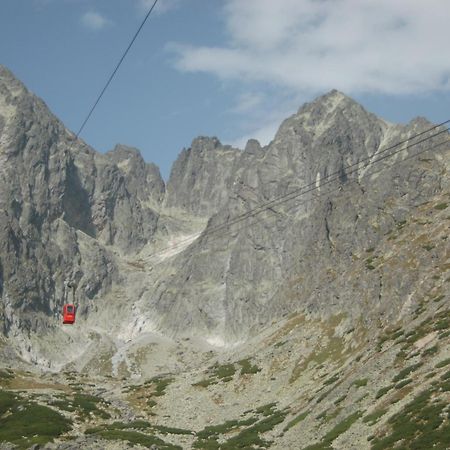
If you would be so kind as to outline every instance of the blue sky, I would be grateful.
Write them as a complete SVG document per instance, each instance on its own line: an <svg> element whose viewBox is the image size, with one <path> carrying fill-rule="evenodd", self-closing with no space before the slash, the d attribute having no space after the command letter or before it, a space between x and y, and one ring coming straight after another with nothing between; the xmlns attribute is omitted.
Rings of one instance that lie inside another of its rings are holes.
<svg viewBox="0 0 450 450"><path fill-rule="evenodd" d="M447 54L450 37L450 2L445 0L189 0L159 0L157 9L150 18L102 101L80 137L99 151L108 151L118 142L139 148L146 160L156 163L166 179L172 164L183 147L188 147L196 135L215 135L223 142L243 146L247 138L255 137L268 144L282 120L297 110L300 105L333 88L339 89L362 103L368 109L392 122L406 122L420 114L437 123L450 118L450 59ZM107 78L154 0L0 0L0 63L6 66L49 106L52 111L73 131L78 129Z"/></svg>

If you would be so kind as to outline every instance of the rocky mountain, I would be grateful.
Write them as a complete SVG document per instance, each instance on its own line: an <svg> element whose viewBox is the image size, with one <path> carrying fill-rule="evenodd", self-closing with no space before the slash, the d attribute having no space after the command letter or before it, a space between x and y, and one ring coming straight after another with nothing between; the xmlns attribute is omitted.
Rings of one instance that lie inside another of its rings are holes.
<svg viewBox="0 0 450 450"><path fill-rule="evenodd" d="M47 448L128 448L126 441L148 448L277 448L281 449L358 448L449 448L448 369L450 355L448 309L449 256L448 223L450 146L448 131L419 117L406 125L388 124L339 91L332 91L305 105L282 123L273 141L265 147L251 139L243 151L220 143L217 138L199 137L178 156L166 186L156 165L144 162L138 150L121 145L102 155L77 138L4 67L0 67L0 364L0 429L18 427L16 434L0 434L0 441L14 443L22 447L57 440ZM43 407L61 427L40 440L21 427L21 413ZM76 325L62 326L60 314L62 304L73 300L78 306ZM413 432L401 422L401 416L417 422Z"/></svg>

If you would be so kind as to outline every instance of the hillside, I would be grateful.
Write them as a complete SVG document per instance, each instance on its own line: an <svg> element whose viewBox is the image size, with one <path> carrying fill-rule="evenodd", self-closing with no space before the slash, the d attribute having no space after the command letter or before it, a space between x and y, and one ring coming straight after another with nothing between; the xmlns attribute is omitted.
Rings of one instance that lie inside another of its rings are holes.
<svg viewBox="0 0 450 450"><path fill-rule="evenodd" d="M49 448L127 448L133 444L146 448L251 449L321 449L450 448L450 341L449 292L450 151L448 131L419 117L406 125L388 124L339 91L332 91L307 104L282 123L273 141L264 148L251 139L243 151L220 143L217 138L199 137L180 153L166 184L155 165L144 162L138 150L120 144L105 154L98 153L64 127L48 108L5 68L0 69L0 443L12 442L25 449L36 443ZM61 325L61 305L73 300L79 305L74 326ZM51 429L37 417L50 417Z"/></svg>

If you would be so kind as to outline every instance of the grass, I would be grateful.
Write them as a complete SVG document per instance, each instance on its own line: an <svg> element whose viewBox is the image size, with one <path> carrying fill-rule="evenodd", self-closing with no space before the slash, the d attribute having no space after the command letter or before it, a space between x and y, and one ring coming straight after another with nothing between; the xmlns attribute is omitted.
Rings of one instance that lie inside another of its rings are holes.
<svg viewBox="0 0 450 450"><path fill-rule="evenodd" d="M399 327L392 330L387 330L383 335L379 336L376 349L379 353L382 350L384 343L388 341L397 339L399 337L404 334L404 333L401 327Z"/></svg>
<svg viewBox="0 0 450 450"><path fill-rule="evenodd" d="M302 450L321 450L330 449L333 441L338 437L345 432L361 417L363 413L361 411L357 411L349 416L348 416L335 426L322 438L321 442L306 447Z"/></svg>
<svg viewBox="0 0 450 450"><path fill-rule="evenodd" d="M180 446L174 445L166 442L160 438L154 435L154 433L184 435L192 435L191 431L178 428L168 427L160 425L153 425L146 421L140 420L129 422L115 422L111 424L88 429L85 432L85 434L94 435L101 438L109 440L117 440L128 441L133 445L138 444L148 448L154 445L161 450L181 450Z"/></svg>
<svg viewBox="0 0 450 450"><path fill-rule="evenodd" d="M219 448L222 450L231 450L253 448L256 446L261 446L265 447L271 444L259 436L271 430L278 424L282 423L287 415L287 411L274 411L273 414L257 422L253 425L243 430L237 435L231 438Z"/></svg>
<svg viewBox="0 0 450 450"><path fill-rule="evenodd" d="M413 381L412 379L408 378L403 380L402 381L395 385L395 389L400 389L409 384Z"/></svg>
<svg viewBox="0 0 450 450"><path fill-rule="evenodd" d="M446 366L450 364L450 358L448 358L446 359L441 361L435 365L435 368L441 368Z"/></svg>
<svg viewBox="0 0 450 450"><path fill-rule="evenodd" d="M257 408L255 411L257 414L265 416L269 416L275 413L276 403L274 402L272 403L270 403Z"/></svg>
<svg viewBox="0 0 450 450"><path fill-rule="evenodd" d="M159 450L182 450L182 447L170 444L165 442L161 439L155 436L153 436L134 431L116 430L113 429L109 430L104 430L95 434L103 439L110 440L118 440L127 441L133 444L139 444L148 448L155 444Z"/></svg>
<svg viewBox="0 0 450 450"><path fill-rule="evenodd" d="M367 386L368 380L369 379L365 378L363 379L359 379L355 380L350 384L356 386L358 388Z"/></svg>
<svg viewBox="0 0 450 450"><path fill-rule="evenodd" d="M153 425L152 428L163 434L187 435L192 435L192 432L189 430L173 427L168 427L160 425Z"/></svg>
<svg viewBox="0 0 450 450"><path fill-rule="evenodd" d="M387 411L387 409L379 409L370 414L366 415L362 420L364 423L368 423L371 426L378 422L378 421Z"/></svg>
<svg viewBox="0 0 450 450"><path fill-rule="evenodd" d="M230 420L218 425L204 427L206 428L196 434L199 439L205 440L213 438L216 438L220 435L226 434L241 427L254 424L258 420L255 418L252 418L244 420Z"/></svg>
<svg viewBox="0 0 450 450"><path fill-rule="evenodd" d="M154 378L153 381L155 385L155 391L153 395L156 396L163 396L168 385L173 382L173 378Z"/></svg>
<svg viewBox="0 0 450 450"><path fill-rule="evenodd" d="M332 384L339 380L339 374L336 374L334 375L328 379L324 381L324 383L322 384L326 385L324 386Z"/></svg>
<svg viewBox="0 0 450 450"><path fill-rule="evenodd" d="M0 442L8 442L14 444L20 449L24 449L36 444L43 445L54 440L53 439L70 430L72 422L52 409L38 404L34 402L27 401L22 399L14 393L0 390Z"/></svg>
<svg viewBox="0 0 450 450"><path fill-rule="evenodd" d="M446 410L448 403L444 400L434 397L434 393L439 391L443 386L444 382L438 382L435 386L424 391L418 395L400 411L388 420L388 424L390 428L384 429L371 442L372 450L382 450L390 448L419 449L438 449L443 450L448 448L450 432L449 414Z"/></svg>
<svg viewBox="0 0 450 450"><path fill-rule="evenodd" d="M383 396L394 387L394 385L390 385L385 387L384 387L378 390L378 391L375 396L375 399L378 399L382 397Z"/></svg>
<svg viewBox="0 0 450 450"><path fill-rule="evenodd" d="M336 326L339 324L344 317L343 315L338 315L331 318L326 322L319 323L318 325L322 330L322 334L326 340L325 346L321 347L317 346L308 356L306 359L299 361L293 370L289 382L291 383L295 382L308 368L311 363L315 363L316 366L326 362L330 362L340 364L343 362L346 352L345 342L342 337L336 336L334 335Z"/></svg>
<svg viewBox="0 0 450 450"><path fill-rule="evenodd" d="M206 388L210 385L219 383L216 380L212 378L209 378L207 379L200 380L200 381L193 384L191 385L195 387L201 387Z"/></svg>
<svg viewBox="0 0 450 450"><path fill-rule="evenodd" d="M422 352L422 356L431 356L436 354L437 352L438 354L439 349L438 345L435 345L427 349Z"/></svg>
<svg viewBox="0 0 450 450"><path fill-rule="evenodd" d="M392 380L394 383L404 379L404 378L412 372L418 369L419 367L423 365L424 364L420 362L415 364L414 364L405 368L398 373Z"/></svg>
<svg viewBox="0 0 450 450"><path fill-rule="evenodd" d="M308 416L309 412L310 411L306 411L298 415L293 419L289 422L288 422L283 431L287 431L302 421Z"/></svg>
<svg viewBox="0 0 450 450"><path fill-rule="evenodd" d="M209 426L197 433L197 439L194 443L192 448L196 449L213 450L233 450L244 449L248 450L258 448L267 448L271 443L265 440L261 435L271 430L277 425L283 422L288 412L286 409L281 411L277 410L275 402L258 408L253 412L263 417L259 419L255 417L243 420L231 420L219 425ZM237 433L238 433L227 439L225 438L231 433Z"/></svg>
<svg viewBox="0 0 450 450"><path fill-rule="evenodd" d="M226 378L234 376L236 370L233 364L225 364L223 365L219 365L214 367L214 376L215 376L220 379L221 378Z"/></svg>
<svg viewBox="0 0 450 450"><path fill-rule="evenodd" d="M334 405L337 405L346 399L347 395L348 394L345 394L343 395L334 402Z"/></svg>
<svg viewBox="0 0 450 450"><path fill-rule="evenodd" d="M249 359L247 359L249 358L241 360L236 363L241 366L241 370L240 373L241 375L248 374L255 374L261 371L261 369L256 365L252 365Z"/></svg>
<svg viewBox="0 0 450 450"><path fill-rule="evenodd" d="M7 383L14 378L13 372L7 369L1 370L0 368L0 383L4 383L3 382Z"/></svg>
<svg viewBox="0 0 450 450"><path fill-rule="evenodd" d="M74 396L74 399L72 403L73 407L78 411L78 414L81 419L88 419L91 415L91 414L99 417L103 419L107 419L111 417L107 412L102 409L98 408L98 404L103 401L101 398L90 395L76 393Z"/></svg>
<svg viewBox="0 0 450 450"><path fill-rule="evenodd" d="M140 420L130 422L115 422L111 424L87 429L84 434L93 434L104 437L109 435L109 439L116 439L127 440L132 443L139 443L145 446L144 442L151 445L164 445L160 448L172 448L163 441L159 439L159 444L156 440L155 436L148 434L155 432L162 434L188 435L192 435L192 431L173 427L168 427L161 425L153 425L146 421ZM176 449L180 447L172 447ZM132 440L129 439L131 436Z"/></svg>
<svg viewBox="0 0 450 450"><path fill-rule="evenodd" d="M206 388L211 385L216 384L220 382L228 382L232 381L237 370L235 364L231 364L231 363L220 365L217 363L210 368L209 377L192 384L192 386ZM251 374L256 374L262 370L256 365L252 364L249 358L240 360L236 363L240 368L240 375Z"/></svg>

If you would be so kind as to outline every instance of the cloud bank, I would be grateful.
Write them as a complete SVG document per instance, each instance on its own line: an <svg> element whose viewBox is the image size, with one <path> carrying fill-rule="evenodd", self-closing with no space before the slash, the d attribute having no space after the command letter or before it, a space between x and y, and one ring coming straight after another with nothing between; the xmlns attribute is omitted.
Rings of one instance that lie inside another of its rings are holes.
<svg viewBox="0 0 450 450"><path fill-rule="evenodd" d="M172 47L176 55L176 65L179 70L190 72L207 72L220 78L251 82L262 81L300 92L316 92L336 88L349 92L378 92L390 94L427 92L431 90L450 89L450 59L446 55L446 43L450 41L450 3L446 0L255 0L226 0L223 10L228 41L227 45L220 47L177 45Z"/></svg>
<svg viewBox="0 0 450 450"><path fill-rule="evenodd" d="M423 94L450 89L450 61L446 44L450 41L450 1L443 0L223 0L222 12L227 40L223 46L195 46L184 43L173 43L168 47L174 57L176 68L183 72L204 72L232 84L241 93L237 95L234 113L244 115L247 123L242 131L243 135L234 142L242 144L245 137L252 135L267 143L276 128L276 121L293 112L300 103L320 93L336 88L350 94L379 94L396 95ZM277 104L273 99L274 95L283 98ZM268 118L267 110L273 119Z"/></svg>

